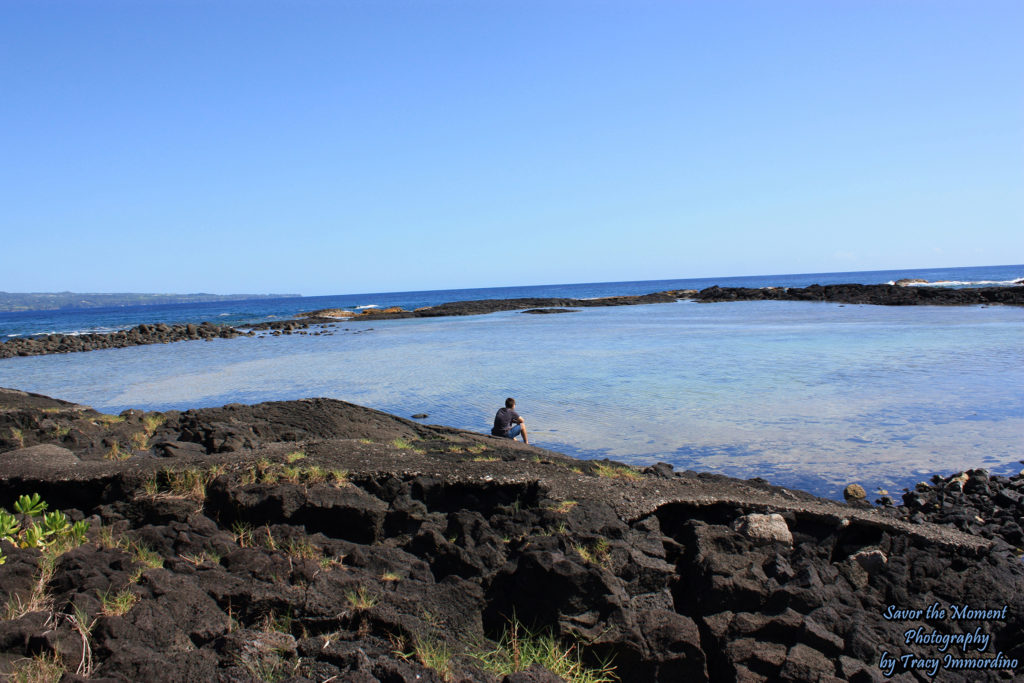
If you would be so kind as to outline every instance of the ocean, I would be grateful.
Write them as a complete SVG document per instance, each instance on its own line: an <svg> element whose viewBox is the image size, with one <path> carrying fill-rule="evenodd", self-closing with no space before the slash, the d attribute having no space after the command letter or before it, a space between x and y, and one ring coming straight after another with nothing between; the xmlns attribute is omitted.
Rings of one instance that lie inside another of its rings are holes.
<svg viewBox="0 0 1024 683"><path fill-rule="evenodd" d="M1024 309L1017 307L886 307L803 302L765 301L701 304L691 302L588 309L569 314L536 316L513 312L464 317L339 323L331 334L245 337L0 360L0 385L41 393L116 413L127 408L165 410L321 396L341 399L405 416L427 412L427 422L486 432L505 396L515 396L534 444L584 458L609 457L638 465L666 461L677 467L768 481L838 499L846 483L861 483L873 498L886 491L895 496L929 476L980 466L1001 474L1020 471L1024 427ZM216 303L0 314L0 336L116 330L140 323L214 322L244 325L325 307L416 307L466 299L530 297L595 297L712 286L801 286L849 282L880 283L913 277L963 286L1010 283L1024 276L1024 265L990 267L767 276L364 294Z"/></svg>

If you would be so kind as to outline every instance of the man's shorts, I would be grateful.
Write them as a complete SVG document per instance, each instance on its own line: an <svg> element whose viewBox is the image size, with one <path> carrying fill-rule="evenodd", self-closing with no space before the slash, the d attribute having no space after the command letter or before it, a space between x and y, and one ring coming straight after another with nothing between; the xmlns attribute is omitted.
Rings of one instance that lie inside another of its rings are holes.
<svg viewBox="0 0 1024 683"><path fill-rule="evenodd" d="M522 430L521 425L517 424L512 425L507 436L508 438L513 439L520 435Z"/></svg>

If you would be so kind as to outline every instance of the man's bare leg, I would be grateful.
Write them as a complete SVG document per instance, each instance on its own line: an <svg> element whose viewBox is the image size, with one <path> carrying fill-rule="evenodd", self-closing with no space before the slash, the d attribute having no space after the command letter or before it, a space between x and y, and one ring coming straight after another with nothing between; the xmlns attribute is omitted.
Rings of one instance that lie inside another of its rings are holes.
<svg viewBox="0 0 1024 683"><path fill-rule="evenodd" d="M520 423L521 431L521 435L525 444L529 444L526 427L525 421Z"/></svg>

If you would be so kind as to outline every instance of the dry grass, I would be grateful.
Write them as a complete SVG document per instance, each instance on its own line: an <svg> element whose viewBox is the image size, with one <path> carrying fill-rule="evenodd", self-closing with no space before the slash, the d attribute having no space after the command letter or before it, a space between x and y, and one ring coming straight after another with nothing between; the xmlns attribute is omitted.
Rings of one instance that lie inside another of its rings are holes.
<svg viewBox="0 0 1024 683"><path fill-rule="evenodd" d="M413 656L425 667L434 671L445 681L453 681L453 655L448 645L441 640L427 637L417 637L413 644L413 652L404 656Z"/></svg>
<svg viewBox="0 0 1024 683"><path fill-rule="evenodd" d="M130 450L122 450L120 444L117 440L113 440L107 452L103 458L107 460L122 461L130 458L132 454Z"/></svg>
<svg viewBox="0 0 1024 683"><path fill-rule="evenodd" d="M583 558L585 562L603 567L607 567L610 562L610 545L607 539L602 538L589 545L577 544L572 545L573 550Z"/></svg>
<svg viewBox="0 0 1024 683"><path fill-rule="evenodd" d="M101 603L101 610L104 615L111 616L122 616L128 613L131 609L138 601L139 597L126 586L114 594L110 588L106 591L97 592Z"/></svg>
<svg viewBox="0 0 1024 683"><path fill-rule="evenodd" d="M643 476L629 466L611 463L595 463L593 466L593 473L600 477L614 478L628 480L639 480Z"/></svg>
<svg viewBox="0 0 1024 683"><path fill-rule="evenodd" d="M47 590L48 585L53 576L56 564L56 558L43 555L38 562L39 574L32 586L29 595L25 596L15 593L11 595L3 609L3 620L9 620L18 619L30 613L49 611L53 609L53 597Z"/></svg>
<svg viewBox="0 0 1024 683"><path fill-rule="evenodd" d="M144 430L147 436L152 436L159 427L165 423L166 419L165 415L151 413L144 416L142 421Z"/></svg>
<svg viewBox="0 0 1024 683"><path fill-rule="evenodd" d="M38 654L33 657L21 659L14 662L10 673L6 675L6 680L16 683L57 683L67 670L57 654L50 655Z"/></svg>
<svg viewBox="0 0 1024 683"><path fill-rule="evenodd" d="M493 649L472 656L481 668L499 677L522 671L535 664L551 671L568 683L610 683L619 680L609 662L602 662L595 668L585 666L582 661L582 651L577 643L565 645L552 634L529 630L517 621L513 621Z"/></svg>
<svg viewBox="0 0 1024 683"><path fill-rule="evenodd" d="M367 610L376 605L379 600L377 596L372 595L365 587L361 587L356 590L347 592L345 597L347 601L354 610Z"/></svg>
<svg viewBox="0 0 1024 683"><path fill-rule="evenodd" d="M232 529L236 543L243 548L253 547L256 545L255 540L255 533L252 526L244 522L237 521L232 525Z"/></svg>
<svg viewBox="0 0 1024 683"><path fill-rule="evenodd" d="M320 560L323 556L323 550L305 538L292 538L287 541L284 546L284 550L288 556L297 559Z"/></svg>
<svg viewBox="0 0 1024 683"><path fill-rule="evenodd" d="M194 500L200 502L205 501L207 485L226 471L226 466L222 464L205 469L191 468L180 470L164 470L162 474L170 495Z"/></svg>
<svg viewBox="0 0 1024 683"><path fill-rule="evenodd" d="M145 451L149 449L149 435L142 431L136 432L131 435L130 440L134 450Z"/></svg>

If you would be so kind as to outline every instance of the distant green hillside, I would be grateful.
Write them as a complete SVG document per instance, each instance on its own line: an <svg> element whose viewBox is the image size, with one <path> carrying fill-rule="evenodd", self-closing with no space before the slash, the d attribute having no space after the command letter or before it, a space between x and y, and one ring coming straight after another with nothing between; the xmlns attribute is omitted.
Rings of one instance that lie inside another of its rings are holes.
<svg viewBox="0 0 1024 683"><path fill-rule="evenodd" d="M48 293L16 293L0 292L0 312L39 310L54 310L70 308L82 308L190 303L272 298L300 297L300 294L243 294L221 295L202 293L180 294L124 293L76 293L70 292Z"/></svg>

